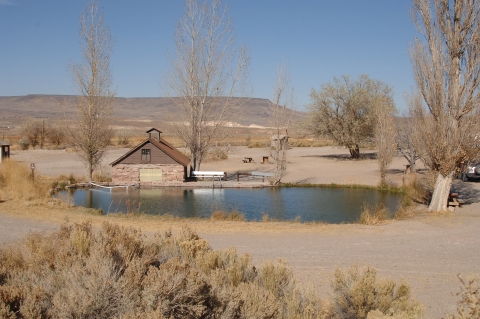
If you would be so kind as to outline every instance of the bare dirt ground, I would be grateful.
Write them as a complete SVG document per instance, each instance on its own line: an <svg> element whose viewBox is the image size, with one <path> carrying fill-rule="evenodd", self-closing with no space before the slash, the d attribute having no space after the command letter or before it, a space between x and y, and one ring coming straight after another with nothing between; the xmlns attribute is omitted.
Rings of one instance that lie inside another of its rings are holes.
<svg viewBox="0 0 480 319"><path fill-rule="evenodd" d="M378 185L380 180L377 161L375 159L374 151L364 151L361 161L350 161L348 150L334 147L306 147L304 148L294 148L289 151L288 166L287 172L282 181L289 183L299 183L328 184L332 183L343 184ZM23 151L12 151L11 157L15 160L28 163L35 163L36 172L46 175L53 176L73 174L79 176L85 175L84 167L76 154L62 150L43 150L38 149ZM238 171L258 171L267 172L275 170L270 158L270 164L261 164L262 156L268 156L267 151L261 148L231 147L227 160L207 162L202 164L201 170L226 171L232 178ZM388 170L388 179L393 183L401 185L406 159L397 156ZM110 173L110 168L109 164L127 152L126 148L108 150L101 166L100 173ZM242 163L245 157L252 157L255 163Z"/></svg>
<svg viewBox="0 0 480 319"><path fill-rule="evenodd" d="M379 276L407 281L411 286L414 294L424 304L428 318L439 318L454 311L457 298L454 294L459 291L460 283L457 276L480 275L480 183L470 182L466 183L456 180L454 187L467 204L451 213L440 215L421 215L409 220L392 221L380 226L370 226L350 224L339 225L257 222L216 222L208 220L190 220L164 219L145 216L132 218L117 216L96 216L81 208L68 209L55 206L29 205L5 202L0 204L0 243L6 243L18 239L28 232L53 229L67 219L71 222L92 221L95 227L106 221L140 228L147 234L170 229L176 231L185 224L194 229L216 249L221 249L235 246L240 253L248 252L256 265L262 261L280 258L288 261L299 280L316 286L325 298L331 292L329 282L336 267L346 268L356 263L360 266L371 265L377 269ZM377 162L370 156L358 162L345 159L347 151L337 148L295 148L290 153L288 170L284 182L358 184L375 185L379 182ZM61 174L83 174L83 169L75 154L59 151L48 151L34 150L25 152L15 151L11 158L29 163L35 161L38 173L55 176ZM232 174L238 171L268 171L273 169L272 164L258 164L266 151L259 149L235 148L225 161L205 163L201 170L224 170ZM399 157L395 159L389 170L388 179L399 184L402 180L405 160ZM124 153L125 148L108 152L105 163L109 163ZM253 157L256 164L242 163L244 156Z"/></svg>

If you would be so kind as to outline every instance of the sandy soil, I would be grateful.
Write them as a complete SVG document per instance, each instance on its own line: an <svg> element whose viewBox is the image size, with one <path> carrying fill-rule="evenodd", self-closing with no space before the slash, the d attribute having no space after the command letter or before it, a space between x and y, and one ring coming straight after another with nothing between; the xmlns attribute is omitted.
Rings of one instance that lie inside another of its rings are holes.
<svg viewBox="0 0 480 319"><path fill-rule="evenodd" d="M294 148L289 151L287 174L283 177L283 182L294 183L301 183L328 184L333 183L348 184L378 185L380 179L378 167L373 151L365 151L361 161L350 161L348 150L342 148L328 147L317 147L315 148ZM52 176L65 175L72 173L79 176L85 175L84 166L75 153L58 150L38 150L13 151L11 157L16 160L28 163L35 163L36 171L41 174ZM228 154L228 160L208 162L202 164L201 170L226 171L230 177L240 171L257 171L268 172L274 170L273 164L260 164L262 157L268 155L265 150L260 148L232 147ZM396 157L390 167L388 173L388 179L396 184L401 184L406 161L403 157ZM101 166L100 172L109 174L110 170L109 164L127 152L127 148L108 150ZM243 163L243 159L248 156L253 158L256 163Z"/></svg>
<svg viewBox="0 0 480 319"><path fill-rule="evenodd" d="M460 283L456 274L480 276L480 183L466 183L456 180L454 187L467 204L454 212L442 215L421 215L409 220L393 221L381 226L347 225L325 225L282 223L213 222L208 220L167 220L149 217L134 218L93 216L83 208L67 209L59 207L30 206L26 207L17 203L0 202L0 243L6 243L19 238L31 230L48 230L56 227L67 218L72 222L91 220L97 227L105 220L141 228L148 234L169 229L176 231L186 223L209 241L215 250L235 246L240 253L249 252L255 264L259 264L263 260L280 258L289 262L299 280L316 285L325 298L330 292L329 281L336 267L346 268L355 263L361 266L368 264L376 268L380 276L406 281L411 285L414 295L425 304L427 317L438 318L454 310L457 299L453 294L459 291ZM300 148L292 150L285 182L333 183L377 185L379 178L378 168L374 158L355 161L346 160L347 151L341 149L327 147L323 148ZM35 151L14 152L12 158L28 162L35 162L38 172L50 175L82 173L82 166L73 154L60 151ZM245 156L253 157L257 163L265 153L262 149L235 148L226 161L204 163L202 170L224 170L230 173L242 170L268 171L274 168L272 164L246 164L241 161ZM389 171L388 178L395 183L401 183L405 160L396 157ZM112 162L126 150L115 150L108 153L106 163Z"/></svg>

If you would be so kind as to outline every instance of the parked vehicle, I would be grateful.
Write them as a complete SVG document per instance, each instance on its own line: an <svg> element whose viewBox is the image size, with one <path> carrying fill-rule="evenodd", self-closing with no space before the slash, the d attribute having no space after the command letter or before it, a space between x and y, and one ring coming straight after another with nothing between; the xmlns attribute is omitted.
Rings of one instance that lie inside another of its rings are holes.
<svg viewBox="0 0 480 319"><path fill-rule="evenodd" d="M472 164L467 166L461 174L461 180L465 182L470 180L471 179L475 179L480 178L480 163L475 163L477 164Z"/></svg>

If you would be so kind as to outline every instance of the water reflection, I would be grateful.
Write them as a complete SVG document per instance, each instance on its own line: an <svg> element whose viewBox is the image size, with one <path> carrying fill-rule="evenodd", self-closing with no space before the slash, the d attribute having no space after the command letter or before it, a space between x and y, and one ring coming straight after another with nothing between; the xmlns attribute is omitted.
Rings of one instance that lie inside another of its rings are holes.
<svg viewBox="0 0 480 319"><path fill-rule="evenodd" d="M299 216L301 221L318 221L332 223L352 222L357 221L364 203L372 205L383 203L391 213L395 211L401 199L401 195L396 195L361 189L301 188L221 189L189 189L173 187L171 188L141 189L131 189L127 191L123 189L83 189L61 192L58 197L72 201L75 205L101 209L106 213L126 212L133 209L137 210L140 202L140 212L151 214L170 214L182 217L189 217L208 218L214 210L230 211L237 210L244 214L247 220L260 220L263 214L268 214L270 218L281 220L292 220Z"/></svg>

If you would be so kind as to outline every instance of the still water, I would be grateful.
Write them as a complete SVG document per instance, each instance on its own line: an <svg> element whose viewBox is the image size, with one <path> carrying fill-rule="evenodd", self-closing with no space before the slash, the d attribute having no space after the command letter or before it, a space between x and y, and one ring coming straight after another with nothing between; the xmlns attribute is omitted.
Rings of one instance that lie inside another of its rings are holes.
<svg viewBox="0 0 480 319"><path fill-rule="evenodd" d="M131 189L128 192L124 189L79 189L60 192L57 197L71 202L75 205L98 209L102 209L104 213L128 212L128 205L137 209L140 202L140 212L148 214L169 214L182 217L209 218L214 210L222 210L229 212L236 210L242 213L247 220L262 220L262 214L268 214L269 218L280 220L292 220L299 216L302 222L314 221L332 223L345 223L357 221L365 203L372 205L383 203L392 214L396 209L401 199L400 195L361 189L303 188L292 187L240 189L231 188L217 189L190 189L173 187L175 188Z"/></svg>

